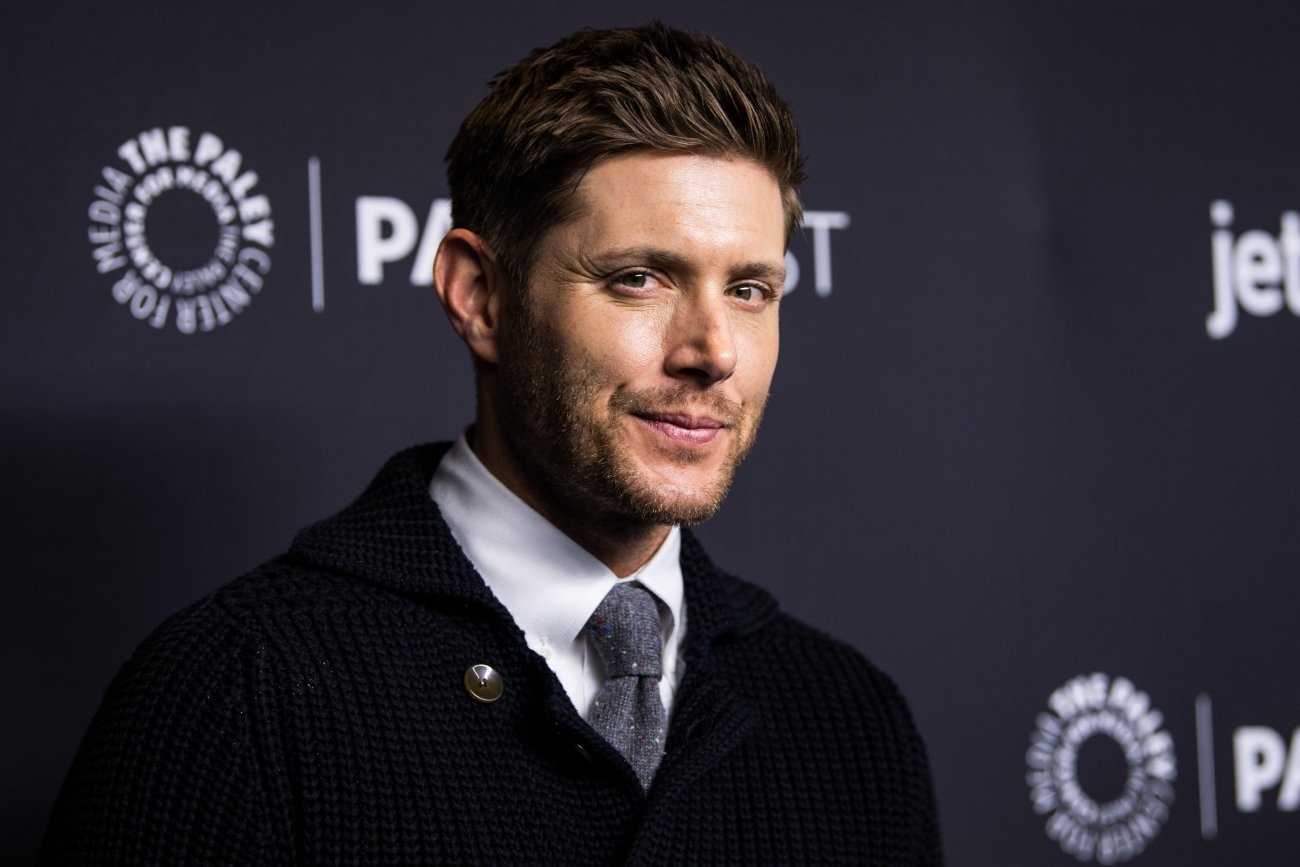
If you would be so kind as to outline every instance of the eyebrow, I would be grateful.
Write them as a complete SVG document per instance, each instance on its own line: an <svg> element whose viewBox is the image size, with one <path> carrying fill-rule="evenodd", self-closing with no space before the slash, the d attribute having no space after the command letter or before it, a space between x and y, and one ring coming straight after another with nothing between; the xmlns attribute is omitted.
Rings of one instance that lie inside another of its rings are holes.
<svg viewBox="0 0 1300 867"><path fill-rule="evenodd" d="M594 255L584 257L585 263L598 271L608 271L632 263L642 264L669 272L681 272L693 270L690 259L672 250L663 248L632 246L603 251ZM762 261L751 261L731 269L736 279L761 279L784 285L786 274L783 261L781 268Z"/></svg>

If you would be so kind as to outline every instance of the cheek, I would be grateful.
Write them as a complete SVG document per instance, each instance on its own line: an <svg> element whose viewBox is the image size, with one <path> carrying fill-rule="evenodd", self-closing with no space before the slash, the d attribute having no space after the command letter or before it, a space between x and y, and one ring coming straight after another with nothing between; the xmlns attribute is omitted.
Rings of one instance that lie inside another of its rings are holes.
<svg viewBox="0 0 1300 867"><path fill-rule="evenodd" d="M751 395L766 395L773 377L779 352L779 332L774 321L744 332L737 350L739 364L743 367L744 389Z"/></svg>
<svg viewBox="0 0 1300 867"><path fill-rule="evenodd" d="M665 317L645 311L619 311L622 315L607 316L587 325L583 341L586 354L592 363L613 386L636 379L648 370L659 370L662 366L665 343Z"/></svg>

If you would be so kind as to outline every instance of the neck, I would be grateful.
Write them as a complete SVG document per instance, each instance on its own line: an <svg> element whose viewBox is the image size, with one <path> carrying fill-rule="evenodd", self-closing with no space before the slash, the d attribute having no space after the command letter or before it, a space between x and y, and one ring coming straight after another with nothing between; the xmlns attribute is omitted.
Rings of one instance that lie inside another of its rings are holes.
<svg viewBox="0 0 1300 867"><path fill-rule="evenodd" d="M619 524L610 521L594 522L590 516L583 516L580 520L567 521L561 516L549 513L530 502L545 518L609 568L616 576L623 578L637 571L654 556L671 529L666 526L623 523Z"/></svg>
<svg viewBox="0 0 1300 867"><path fill-rule="evenodd" d="M490 433L493 427L476 424L469 432L468 439L471 449L488 470L512 492L558 529L611 570L616 576L623 578L637 571L654 556L671 530L668 525L648 523L610 512L605 512L563 503L554 498L543 498L538 495L504 443Z"/></svg>

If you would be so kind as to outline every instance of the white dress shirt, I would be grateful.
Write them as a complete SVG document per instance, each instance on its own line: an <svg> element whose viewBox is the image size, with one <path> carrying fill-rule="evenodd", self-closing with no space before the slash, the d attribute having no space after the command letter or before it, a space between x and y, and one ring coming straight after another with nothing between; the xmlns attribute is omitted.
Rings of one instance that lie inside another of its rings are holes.
<svg viewBox="0 0 1300 867"><path fill-rule="evenodd" d="M502 484L478 459L462 434L440 462L429 489L457 542L489 588L523 630L528 646L542 657L554 672L577 710L585 719L604 678L604 667L582 632L593 611L619 579L611 570L539 514ZM638 582L659 600L663 613L663 673L659 689L669 714L680 677L679 650L685 631L685 612L680 558L680 529L674 526L650 560L625 580Z"/></svg>

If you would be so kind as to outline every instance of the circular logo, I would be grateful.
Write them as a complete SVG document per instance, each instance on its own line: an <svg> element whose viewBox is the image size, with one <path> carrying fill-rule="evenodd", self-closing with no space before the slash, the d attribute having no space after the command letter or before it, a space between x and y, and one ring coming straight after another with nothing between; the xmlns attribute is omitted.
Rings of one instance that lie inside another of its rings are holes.
<svg viewBox="0 0 1300 867"><path fill-rule="evenodd" d="M145 130L122 144L117 151L120 163L103 167L89 210L91 251L99 273L116 276L111 296L135 318L161 330L171 324L184 335L211 331L234 320L261 290L271 265L269 251L275 242L270 200L255 191L259 176L244 166L242 154L208 131L194 137L186 126Z"/></svg>
<svg viewBox="0 0 1300 867"><path fill-rule="evenodd" d="M1163 716L1128 679L1097 673L1075 677L1050 695L1049 710L1038 715L1026 759L1031 800L1036 813L1047 815L1046 832L1065 852L1081 860L1110 865L1126 861L1144 851L1166 821L1174 796L1172 781L1177 777L1173 741L1163 727ZM1121 755L1122 781L1112 786L1099 785L1092 763L1081 758L1101 760L1098 748Z"/></svg>

